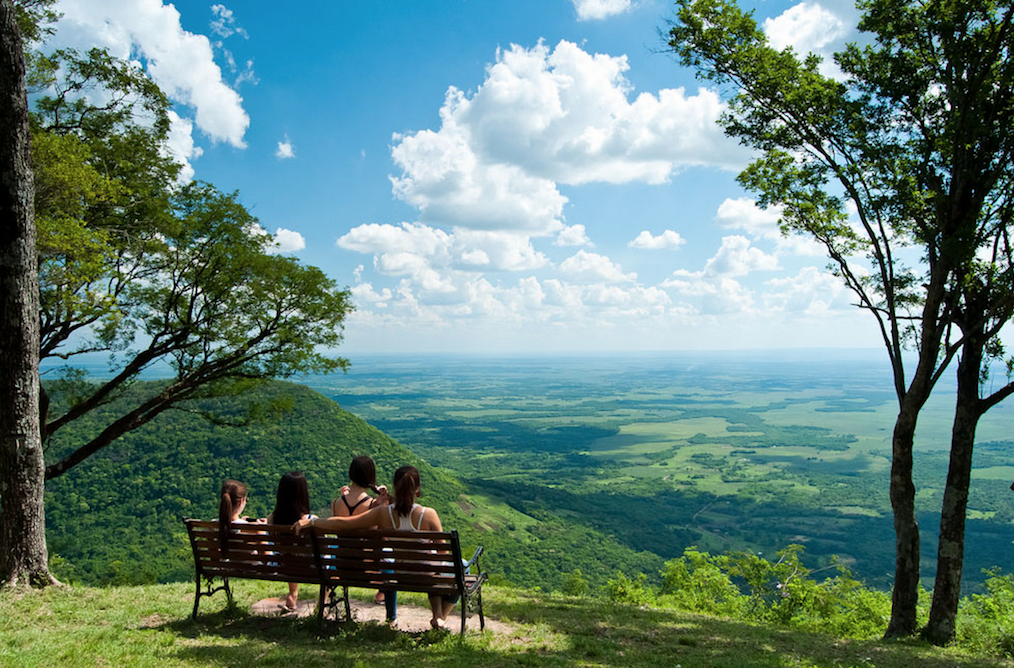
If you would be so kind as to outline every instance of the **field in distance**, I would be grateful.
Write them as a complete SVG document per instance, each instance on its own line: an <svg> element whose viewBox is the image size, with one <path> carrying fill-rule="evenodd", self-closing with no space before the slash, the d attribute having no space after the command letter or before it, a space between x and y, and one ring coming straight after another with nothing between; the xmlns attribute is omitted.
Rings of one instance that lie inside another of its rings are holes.
<svg viewBox="0 0 1014 668"><path fill-rule="evenodd" d="M713 551L746 549L770 553L791 543L802 543L813 567L827 566L836 554L873 585L886 586L893 571L893 534L888 497L890 436L897 405L881 351L849 352L804 351L591 357L354 356L348 375L305 379L305 383L378 427L435 464L454 470L474 492L505 503L530 518L580 525L662 558L677 556L690 544ZM1014 404L1008 403L987 414L979 427L970 513L966 583L982 582L981 568L1006 565L1014 530L1014 494L1007 489L1012 479ZM916 480L924 551L923 575L932 578L938 512L947 463L954 388L946 379L923 414L917 434Z"/></svg>

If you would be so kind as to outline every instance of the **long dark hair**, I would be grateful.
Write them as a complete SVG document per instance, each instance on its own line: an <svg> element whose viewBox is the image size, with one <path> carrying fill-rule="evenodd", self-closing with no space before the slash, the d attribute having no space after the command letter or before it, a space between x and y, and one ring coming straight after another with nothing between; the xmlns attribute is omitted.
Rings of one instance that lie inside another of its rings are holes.
<svg viewBox="0 0 1014 668"><path fill-rule="evenodd" d="M307 481L301 471L292 471L283 475L279 481L276 496L276 504L272 516L273 524L292 524L309 513L310 506Z"/></svg>
<svg viewBox="0 0 1014 668"><path fill-rule="evenodd" d="M247 496L247 489L244 483L230 479L224 481L221 488L220 497L219 520L219 538L221 553L226 554L228 549L229 526L234 512Z"/></svg>
<svg viewBox="0 0 1014 668"><path fill-rule="evenodd" d="M361 455L353 458L349 468L349 480L358 486L370 489L375 493L379 493L376 482L376 469L373 461L369 456Z"/></svg>
<svg viewBox="0 0 1014 668"><path fill-rule="evenodd" d="M421 488L420 478L418 470L412 466L403 466L396 470L393 478L395 495L395 512L400 516L409 516L417 496Z"/></svg>

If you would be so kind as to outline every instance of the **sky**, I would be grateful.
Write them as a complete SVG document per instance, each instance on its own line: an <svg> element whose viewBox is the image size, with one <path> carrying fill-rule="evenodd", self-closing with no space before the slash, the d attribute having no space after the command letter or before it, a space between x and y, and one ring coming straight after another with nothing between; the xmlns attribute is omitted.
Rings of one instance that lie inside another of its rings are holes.
<svg viewBox="0 0 1014 668"><path fill-rule="evenodd" d="M235 192L285 253L320 268L352 294L355 311L347 318L343 350L350 353L636 351L832 348L876 348L881 342L872 317L856 309L819 247L804 238L780 236L777 211L762 211L734 179L752 156L715 125L728 92L707 86L665 52L663 36L674 7L660 0L468 0L299 3L285 7L264 1L63 0L52 46L105 47L114 55L138 61L174 102L171 150L185 166L184 175ZM774 45L828 56L856 34L857 10L848 0L797 3L770 0L749 5Z"/></svg>

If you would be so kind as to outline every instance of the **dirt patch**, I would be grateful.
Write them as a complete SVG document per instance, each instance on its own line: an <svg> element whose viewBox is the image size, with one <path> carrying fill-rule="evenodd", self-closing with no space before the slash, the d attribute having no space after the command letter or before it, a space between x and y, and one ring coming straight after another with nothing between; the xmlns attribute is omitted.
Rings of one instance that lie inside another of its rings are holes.
<svg viewBox="0 0 1014 668"><path fill-rule="evenodd" d="M300 617L309 617L315 615L316 601L308 599L299 599L296 611L290 612L285 609L281 598L266 598L253 604L252 613L260 615L271 616L294 615ZM399 602L398 611L397 628L402 631L414 633L430 630L431 611L427 608ZM352 618L358 622L385 623L386 610L384 605L365 601L351 600ZM485 615L485 629L494 633L507 634L514 632L515 627ZM448 630L459 632L461 623L459 605L446 620ZM473 610L467 617L467 631L474 632L479 630L479 618L477 612Z"/></svg>

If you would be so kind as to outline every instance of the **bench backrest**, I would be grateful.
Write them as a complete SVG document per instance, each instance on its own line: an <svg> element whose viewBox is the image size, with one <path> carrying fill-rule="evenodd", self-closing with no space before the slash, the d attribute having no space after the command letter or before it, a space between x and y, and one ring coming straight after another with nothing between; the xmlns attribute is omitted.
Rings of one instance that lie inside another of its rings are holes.
<svg viewBox="0 0 1014 668"><path fill-rule="evenodd" d="M195 566L201 574L211 577L239 577L309 583L320 583L320 577L312 540L305 535L297 536L291 531L291 525L276 525L233 523L230 527L230 531L227 550L223 553L220 542L218 521L204 521L185 519L194 555Z"/></svg>
<svg viewBox="0 0 1014 668"><path fill-rule="evenodd" d="M218 521L185 520L199 576L248 578L370 588L385 588L433 593L452 594L463 591L465 578L457 532L411 532L388 530L365 530L334 533L310 530L297 537L288 525L276 525L235 523L231 525L227 550L223 553L220 543Z"/></svg>
<svg viewBox="0 0 1014 668"><path fill-rule="evenodd" d="M461 591L465 585L458 532L410 532L390 530L368 530L333 533L314 530L314 536L316 541L322 570L331 585L373 588L389 588L404 591L421 591L431 593L453 594Z"/></svg>

